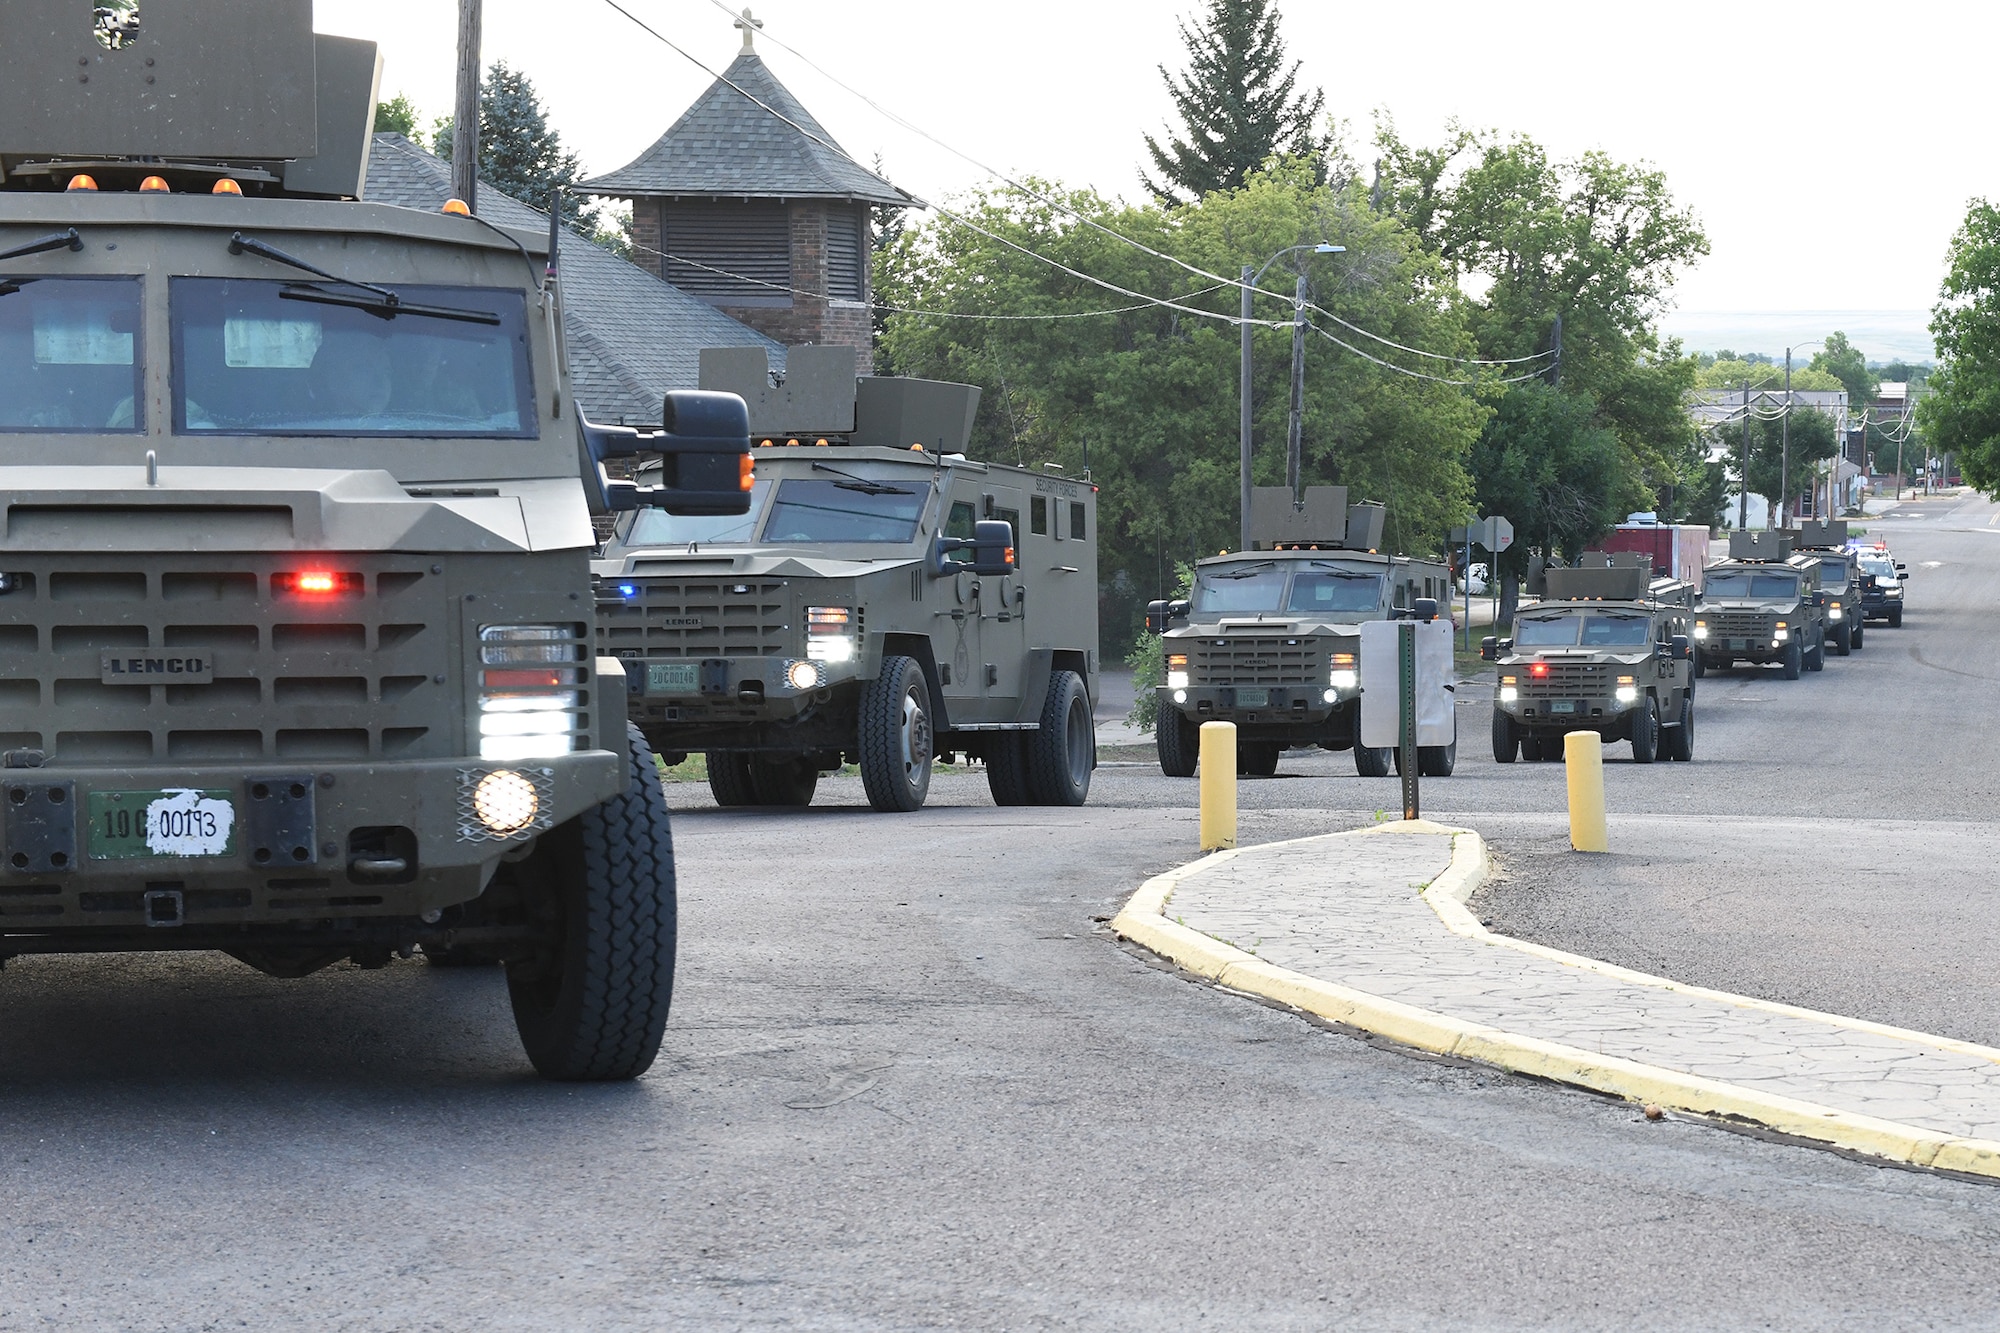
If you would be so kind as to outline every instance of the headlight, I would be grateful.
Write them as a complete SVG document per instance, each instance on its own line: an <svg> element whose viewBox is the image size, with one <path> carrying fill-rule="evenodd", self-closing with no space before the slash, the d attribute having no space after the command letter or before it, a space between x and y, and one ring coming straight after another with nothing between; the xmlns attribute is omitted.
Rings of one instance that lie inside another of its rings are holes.
<svg viewBox="0 0 2000 1333"><path fill-rule="evenodd" d="M1634 686L1621 686L1616 688L1615 695L1616 701L1623 704L1637 703L1639 696L1639 690Z"/></svg>
<svg viewBox="0 0 2000 1333"><path fill-rule="evenodd" d="M816 689L825 683L825 673L822 667L812 661L794 661L788 664L786 671L786 681L793 689L802 691Z"/></svg>
<svg viewBox="0 0 2000 1333"><path fill-rule="evenodd" d="M1504 685L1499 688L1498 696L1501 703L1510 703L1518 701L1519 691L1517 686L1509 685Z"/></svg>
<svg viewBox="0 0 2000 1333"><path fill-rule="evenodd" d="M1337 702L1338 697L1338 693L1337 689L1329 688L1323 692L1323 701L1330 704Z"/></svg>
<svg viewBox="0 0 2000 1333"><path fill-rule="evenodd" d="M522 774L505 769L486 774L478 783L472 794L473 811L483 826L493 834L503 836L519 832L534 823L540 811L540 799L534 783Z"/></svg>
<svg viewBox="0 0 2000 1333"><path fill-rule="evenodd" d="M1352 669L1335 669L1330 674L1330 683L1336 690L1347 689L1353 689L1358 687L1358 672Z"/></svg>
<svg viewBox="0 0 2000 1333"><path fill-rule="evenodd" d="M806 607L807 655L810 661L838 664L854 661L858 646L852 630L852 611L845 607Z"/></svg>
<svg viewBox="0 0 2000 1333"><path fill-rule="evenodd" d="M1780 628L1775 631L1774 640L1774 644L1781 644L1788 641L1790 636L1788 629Z"/></svg>
<svg viewBox="0 0 2000 1333"><path fill-rule="evenodd" d="M1175 690L1173 696L1174 702L1178 704L1186 702L1186 691L1184 690Z"/></svg>
<svg viewBox="0 0 2000 1333"><path fill-rule="evenodd" d="M481 674L479 702L480 758L491 761L538 759L570 754L580 748L584 720L580 704L581 663L584 649L582 627L562 625L481 626L480 632Z"/></svg>
<svg viewBox="0 0 2000 1333"><path fill-rule="evenodd" d="M1828 606L1828 617L1832 620L1841 620L1843 613L1843 609L1840 604L1836 603Z"/></svg>
<svg viewBox="0 0 2000 1333"><path fill-rule="evenodd" d="M1693 632L1693 637L1698 641L1705 641L1709 636L1709 631L1707 626L1703 623L1698 622L1695 626Z"/></svg>
<svg viewBox="0 0 2000 1333"><path fill-rule="evenodd" d="M1170 689L1184 689L1190 685L1190 674L1184 670L1172 670L1167 673L1167 683Z"/></svg>

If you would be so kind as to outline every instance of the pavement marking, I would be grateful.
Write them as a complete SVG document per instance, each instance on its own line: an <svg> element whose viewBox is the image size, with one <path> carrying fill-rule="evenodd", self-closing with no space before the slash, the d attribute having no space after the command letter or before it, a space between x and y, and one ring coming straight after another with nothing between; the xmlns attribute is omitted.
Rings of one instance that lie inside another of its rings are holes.
<svg viewBox="0 0 2000 1333"><path fill-rule="evenodd" d="M1736 1121L1906 1165L2000 1178L2000 1049L1680 983L1486 931L1464 905L1488 873L1485 845L1476 833L1423 821L1401 823L1221 852L1147 881L1113 920L1113 931L1226 988L1244 991L1422 1049L1727 1121Z"/></svg>

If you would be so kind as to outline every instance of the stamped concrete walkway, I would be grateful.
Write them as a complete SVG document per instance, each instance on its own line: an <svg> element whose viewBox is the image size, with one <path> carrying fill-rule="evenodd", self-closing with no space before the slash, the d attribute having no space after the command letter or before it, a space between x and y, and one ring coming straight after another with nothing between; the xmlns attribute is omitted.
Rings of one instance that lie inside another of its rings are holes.
<svg viewBox="0 0 2000 1333"><path fill-rule="evenodd" d="M1223 852L1147 883L1115 921L1117 931L1219 982L1422 1047L1683 1110L1738 1120L1912 1165L2000 1177L2000 1049L1697 988L1489 933L1462 906L1485 874L1485 850L1476 834L1420 822Z"/></svg>

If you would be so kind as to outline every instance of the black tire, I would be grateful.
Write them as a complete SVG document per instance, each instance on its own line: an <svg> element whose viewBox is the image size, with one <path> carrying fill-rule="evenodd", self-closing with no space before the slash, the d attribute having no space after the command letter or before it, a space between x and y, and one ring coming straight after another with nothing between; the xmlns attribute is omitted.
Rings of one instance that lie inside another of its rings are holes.
<svg viewBox="0 0 2000 1333"><path fill-rule="evenodd" d="M1081 807L1087 799L1096 757L1091 704L1083 679L1072 671L1052 671L1038 730L1026 734L1027 776L1031 803L1042 806Z"/></svg>
<svg viewBox="0 0 2000 1333"><path fill-rule="evenodd" d="M1694 702L1691 694L1683 697L1676 726L1665 730L1663 748L1665 756L1670 761L1687 762L1692 760L1694 729Z"/></svg>
<svg viewBox="0 0 2000 1333"><path fill-rule="evenodd" d="M922 807L927 796L934 755L933 707L922 669L914 658L901 655L887 655L877 678L864 686L859 708L858 743L859 766L871 807L881 812L912 812Z"/></svg>
<svg viewBox="0 0 2000 1333"><path fill-rule="evenodd" d="M1851 626L1844 620L1832 636L1835 655L1844 657L1851 655L1853 631Z"/></svg>
<svg viewBox="0 0 2000 1333"><path fill-rule="evenodd" d="M670 823L651 749L632 727L626 791L543 835L532 854L522 862L501 866L530 920L542 927L542 943L532 956L508 961L507 980L517 1027L530 1060L544 1078L568 1081L627 1080L642 1074L654 1061L667 1021L673 989L677 928L677 902Z"/></svg>
<svg viewBox="0 0 2000 1333"><path fill-rule="evenodd" d="M1242 775L1273 777L1277 771L1282 747L1274 743L1251 742L1240 745L1238 751L1238 772Z"/></svg>
<svg viewBox="0 0 2000 1333"><path fill-rule="evenodd" d="M709 785L716 803L722 807L745 807L759 804L758 795L751 780L748 756L742 752L728 751L707 751L705 757Z"/></svg>
<svg viewBox="0 0 2000 1333"><path fill-rule="evenodd" d="M1826 638L1823 629L1813 648L1805 653L1803 661L1804 670L1814 672L1823 671L1826 658Z"/></svg>
<svg viewBox="0 0 2000 1333"><path fill-rule="evenodd" d="M1632 714L1629 727L1633 763L1650 765L1657 758L1662 730L1656 701L1649 695L1643 702L1641 707Z"/></svg>
<svg viewBox="0 0 2000 1333"><path fill-rule="evenodd" d="M1456 738L1446 746L1418 747L1418 774L1423 777L1444 778L1451 777L1455 769L1457 742Z"/></svg>
<svg viewBox="0 0 2000 1333"><path fill-rule="evenodd" d="M1509 715L1496 708L1492 718L1492 742L1494 759L1498 763L1514 763L1519 756L1522 746L1522 736Z"/></svg>
<svg viewBox="0 0 2000 1333"><path fill-rule="evenodd" d="M1863 650L1865 642L1865 619L1857 619L1852 623L1851 634L1851 648L1855 651Z"/></svg>
<svg viewBox="0 0 2000 1333"><path fill-rule="evenodd" d="M1691 673L1695 679L1701 679L1705 674L1707 669L1705 657L1701 653L1697 652L1692 655L1693 668Z"/></svg>
<svg viewBox="0 0 2000 1333"><path fill-rule="evenodd" d="M1199 754L1199 735L1197 726L1176 708L1162 703L1156 722L1156 748L1162 773L1170 777L1191 777L1195 775Z"/></svg>
<svg viewBox="0 0 2000 1333"><path fill-rule="evenodd" d="M1891 609L1888 613L1888 625L1892 628L1901 628L1903 616L1903 608L1899 606Z"/></svg>
<svg viewBox="0 0 2000 1333"><path fill-rule="evenodd" d="M1016 807L1030 805L1027 752L1022 733L996 733L988 742L985 763L989 790L996 806Z"/></svg>
<svg viewBox="0 0 2000 1333"><path fill-rule="evenodd" d="M1520 749L1523 760L1533 762L1541 762L1544 758L1545 738L1524 729L1520 737Z"/></svg>
<svg viewBox="0 0 2000 1333"><path fill-rule="evenodd" d="M1783 651L1781 662L1784 680L1799 680L1803 666L1803 653L1799 642L1794 640L1787 643Z"/></svg>
<svg viewBox="0 0 2000 1333"><path fill-rule="evenodd" d="M750 785L758 805L782 807L803 807L811 804L819 777L818 768L807 755L757 756L749 756L747 767Z"/></svg>
<svg viewBox="0 0 2000 1333"><path fill-rule="evenodd" d="M1386 747L1366 747L1357 743L1353 748L1354 761L1357 775L1366 778L1379 778L1388 776L1391 770L1393 749Z"/></svg>

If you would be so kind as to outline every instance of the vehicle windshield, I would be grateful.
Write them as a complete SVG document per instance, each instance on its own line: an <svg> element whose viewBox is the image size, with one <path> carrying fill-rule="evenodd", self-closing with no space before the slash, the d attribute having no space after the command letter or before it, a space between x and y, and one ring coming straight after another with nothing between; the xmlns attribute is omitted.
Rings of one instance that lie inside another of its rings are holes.
<svg viewBox="0 0 2000 1333"><path fill-rule="evenodd" d="M791 478L780 481L763 535L765 543L903 543L913 540L931 490L927 483L905 484L874 480L814 479Z"/></svg>
<svg viewBox="0 0 2000 1333"><path fill-rule="evenodd" d="M1886 559L1877 559L1865 558L1860 562L1863 570L1872 575L1883 578L1894 580L1896 572L1893 561Z"/></svg>
<svg viewBox="0 0 2000 1333"><path fill-rule="evenodd" d="M488 324L407 314L386 318L369 310L288 299L281 281L174 278L171 285L174 430L191 434L522 438L538 434L525 323L525 294L512 288L402 287L399 294L409 302L492 313L498 322Z"/></svg>
<svg viewBox="0 0 2000 1333"><path fill-rule="evenodd" d="M1219 614L1277 612L1281 606L1288 572L1272 564L1267 562L1218 567L1197 572L1193 598L1193 611L1198 614Z"/></svg>
<svg viewBox="0 0 2000 1333"><path fill-rule="evenodd" d="M1710 599L1740 598L1758 600L1794 599L1798 596L1799 580L1796 574L1759 573L1749 571L1711 572L1706 579L1704 596Z"/></svg>
<svg viewBox="0 0 2000 1333"><path fill-rule="evenodd" d="M1310 614L1372 613L1380 607L1382 580L1380 575L1360 572L1307 570L1296 573L1286 604L1287 612Z"/></svg>
<svg viewBox="0 0 2000 1333"><path fill-rule="evenodd" d="M1819 562L1821 586L1829 589L1838 588L1844 585L1848 578L1848 567L1844 560L1823 560Z"/></svg>
<svg viewBox="0 0 2000 1333"><path fill-rule="evenodd" d="M1651 642L1652 626L1650 618L1643 616L1591 614L1567 615L1518 619L1514 642L1517 647L1557 647L1574 646L1624 648L1643 648Z"/></svg>
<svg viewBox="0 0 2000 1333"><path fill-rule="evenodd" d="M738 544L751 543L772 483L767 478L754 482L749 510L745 515L717 516L671 515L660 509L648 508L637 511L623 538L625 544L633 547Z"/></svg>
<svg viewBox="0 0 2000 1333"><path fill-rule="evenodd" d="M0 432L98 433L139 431L144 427L140 338L141 285L138 279L45 279L0 277Z"/></svg>

